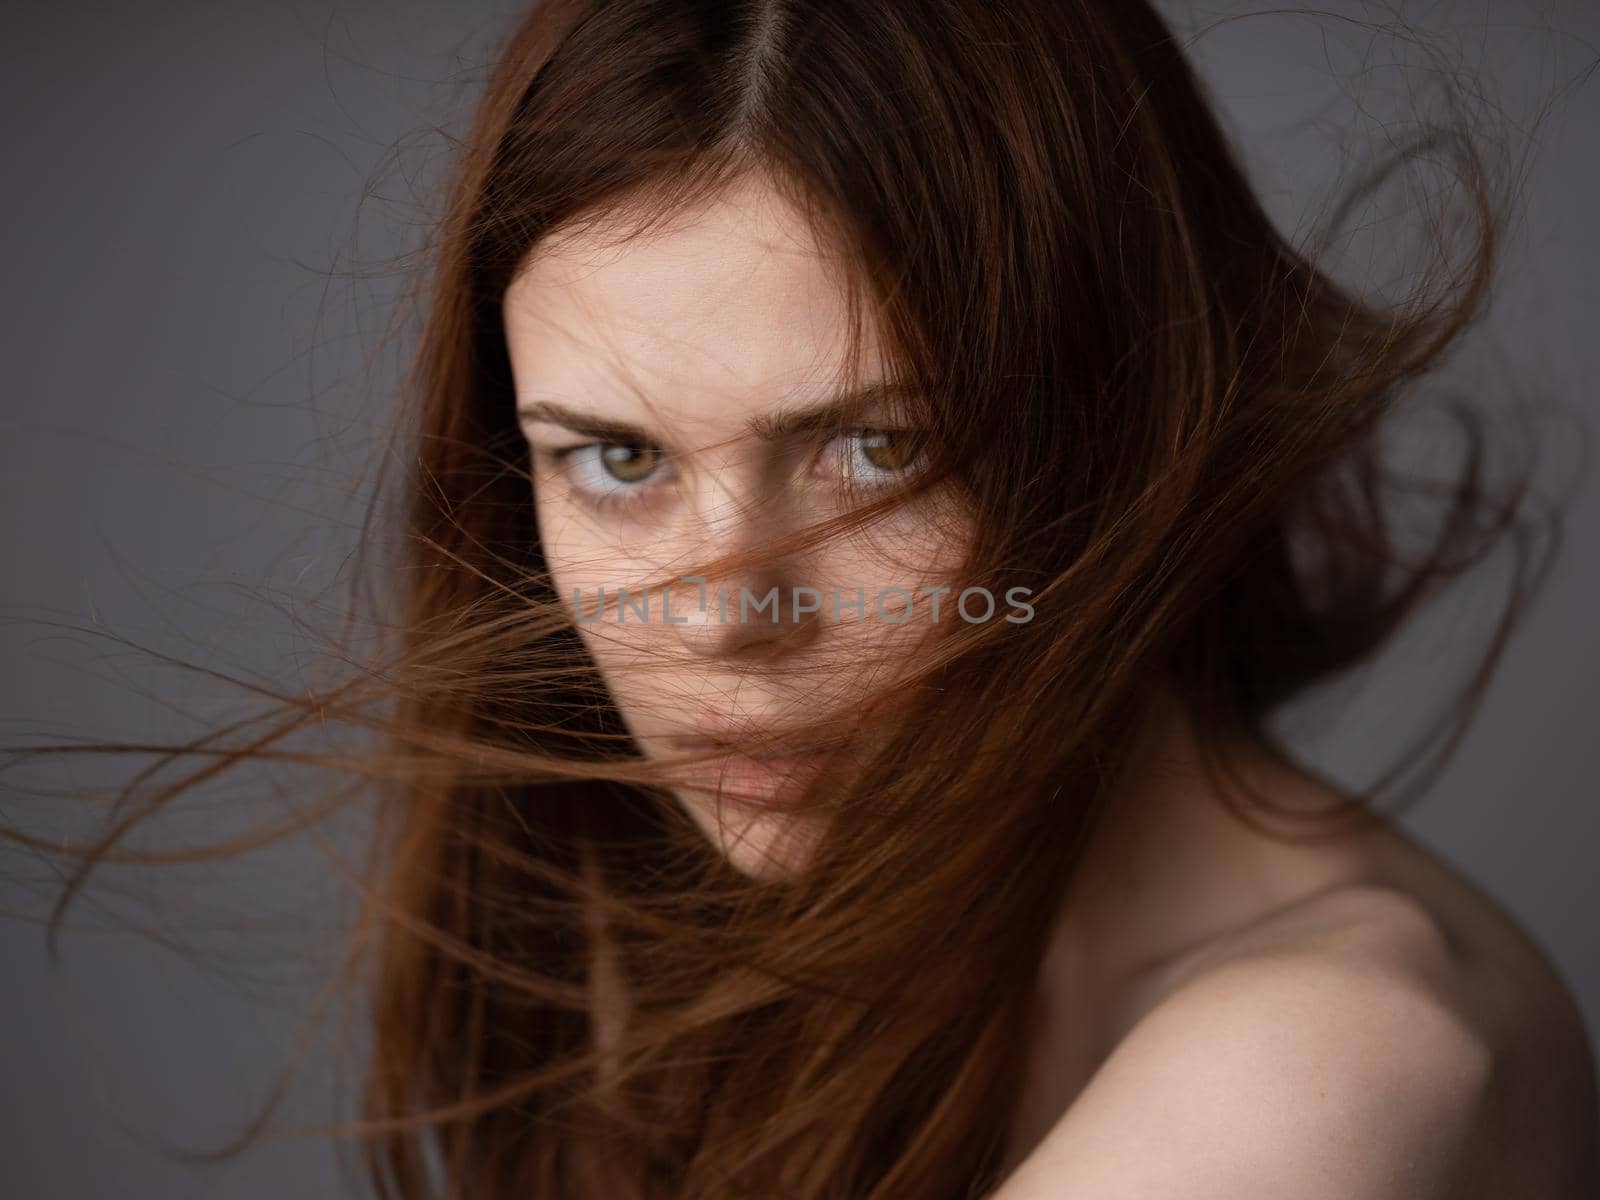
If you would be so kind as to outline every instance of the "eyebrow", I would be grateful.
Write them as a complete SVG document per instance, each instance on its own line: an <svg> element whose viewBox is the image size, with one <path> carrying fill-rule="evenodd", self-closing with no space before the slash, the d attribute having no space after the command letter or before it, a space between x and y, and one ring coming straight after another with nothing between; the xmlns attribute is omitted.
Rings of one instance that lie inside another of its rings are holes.
<svg viewBox="0 0 1600 1200"><path fill-rule="evenodd" d="M853 416L881 404L892 404L903 399L907 392L903 386L885 381L836 394L814 405L755 415L746 422L746 431L765 441L775 441L811 433L846 422ZM598 418L552 401L538 400L518 406L518 414L525 419L548 422L599 440L624 444L655 442L649 430L635 424Z"/></svg>

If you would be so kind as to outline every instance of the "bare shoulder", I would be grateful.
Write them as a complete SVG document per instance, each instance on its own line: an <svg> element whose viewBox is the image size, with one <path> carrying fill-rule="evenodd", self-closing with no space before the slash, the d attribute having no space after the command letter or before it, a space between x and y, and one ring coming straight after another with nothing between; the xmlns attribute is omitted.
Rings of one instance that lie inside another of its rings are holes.
<svg viewBox="0 0 1600 1200"><path fill-rule="evenodd" d="M1460 927L1460 911L1443 914L1422 897L1391 887L1364 884L1336 887L1278 912L1195 958L1114 1048L1068 1111L996 1194L993 1200L1043 1200L1063 1196L1182 1195L1195 1198L1271 1195L1306 1200L1420 1200L1522 1194L1569 1200L1592 1195L1595 1099L1583 1022L1558 982L1543 978L1515 936L1492 921Z"/></svg>

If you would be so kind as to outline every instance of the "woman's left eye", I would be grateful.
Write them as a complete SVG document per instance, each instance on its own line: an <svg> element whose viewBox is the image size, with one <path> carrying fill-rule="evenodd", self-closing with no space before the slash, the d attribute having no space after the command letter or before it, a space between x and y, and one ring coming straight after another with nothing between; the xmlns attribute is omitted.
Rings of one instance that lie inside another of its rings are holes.
<svg viewBox="0 0 1600 1200"><path fill-rule="evenodd" d="M822 460L828 463L827 473L843 477L851 483L871 485L888 483L903 477L919 464L922 454L922 438L913 430L859 429L851 431L832 439L824 450Z"/></svg>

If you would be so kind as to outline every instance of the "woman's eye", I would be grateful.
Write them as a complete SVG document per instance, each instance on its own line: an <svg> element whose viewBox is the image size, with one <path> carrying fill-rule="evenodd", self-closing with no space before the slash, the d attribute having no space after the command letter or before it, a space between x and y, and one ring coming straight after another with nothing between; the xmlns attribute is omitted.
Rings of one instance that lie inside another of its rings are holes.
<svg viewBox="0 0 1600 1200"><path fill-rule="evenodd" d="M844 477L848 482L864 484L887 483L903 476L920 462L923 439L913 430L862 429L852 431L835 438L826 449L823 456L828 465L827 472Z"/></svg>
<svg viewBox="0 0 1600 1200"><path fill-rule="evenodd" d="M597 498L620 498L650 480L661 470L666 455L659 448L642 444L592 443L557 451L558 456L573 486L579 491Z"/></svg>

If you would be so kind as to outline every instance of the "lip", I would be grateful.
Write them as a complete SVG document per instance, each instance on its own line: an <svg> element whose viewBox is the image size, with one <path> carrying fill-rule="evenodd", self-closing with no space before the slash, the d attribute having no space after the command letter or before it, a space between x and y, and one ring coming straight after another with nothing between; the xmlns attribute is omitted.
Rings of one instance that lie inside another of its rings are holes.
<svg viewBox="0 0 1600 1200"><path fill-rule="evenodd" d="M827 763L827 755L818 754L753 757L745 755L732 755L706 764L702 777L722 800L744 807L772 810L792 809L807 787Z"/></svg>
<svg viewBox="0 0 1600 1200"><path fill-rule="evenodd" d="M753 718L741 718L709 710L697 717L693 724L694 734L683 740L693 743L727 744L737 740L770 736L777 731L777 724Z"/></svg>
<svg viewBox="0 0 1600 1200"><path fill-rule="evenodd" d="M694 782L730 804L776 811L793 807L813 779L824 769L832 755L826 752L727 753L695 767ZM776 733L777 726L749 720L738 720L708 712L694 723L695 734L670 738L671 743L681 752L698 753L720 750L732 751L744 739L759 741Z"/></svg>
<svg viewBox="0 0 1600 1200"><path fill-rule="evenodd" d="M693 721L693 732L666 739L680 752L703 754L723 749L723 754L693 768L693 786L735 805L772 811L793 808L813 780L825 769L832 755L824 749L798 753L775 748L770 754L743 752L737 748L743 744L759 745L777 736L782 727L754 718L739 718L709 709Z"/></svg>

